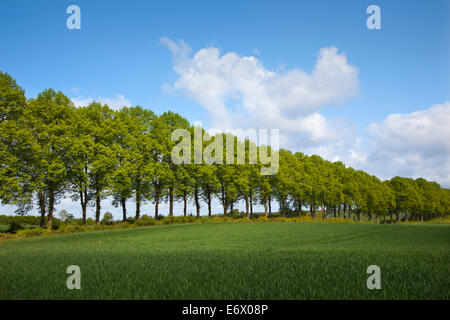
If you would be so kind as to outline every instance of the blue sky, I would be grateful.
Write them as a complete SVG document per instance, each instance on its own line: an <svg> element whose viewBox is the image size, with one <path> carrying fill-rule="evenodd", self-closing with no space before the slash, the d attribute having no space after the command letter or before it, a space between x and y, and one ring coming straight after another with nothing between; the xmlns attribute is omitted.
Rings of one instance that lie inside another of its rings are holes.
<svg viewBox="0 0 450 320"><path fill-rule="evenodd" d="M345 54L347 65L357 68L357 75L352 76L358 85L349 89L350 94L325 101L310 113L325 121L331 137L343 131L336 125L340 123L351 129L346 137L315 139L311 130L302 132L286 129L287 147L308 153L318 153L331 160L337 159L385 178L395 175L421 176L450 186L448 130L443 117L448 114L450 97L450 1L255 1L251 0L203 1L60 1L38 1L16 0L0 2L0 70L10 73L26 91L28 98L51 86L78 101L101 98L110 102L122 95L123 101L148 108L160 113L170 109L179 113L191 121L202 120L206 126L213 125L215 118L197 90L180 84L187 71L175 72L174 67L195 62L194 55L202 49L218 48L221 55L234 52L238 58L253 57L263 66L263 70L281 75L297 69L312 74L321 48L337 47L338 54ZM192 50L183 63L173 57L171 50L160 41L165 36L175 44L182 39ZM366 26L366 8L373 3L381 8L381 30L369 30ZM66 29L66 8L73 3L81 8L81 30ZM243 103L246 88L238 87L236 93L223 98L229 111ZM248 120L257 127L268 124L247 110ZM394 140L405 148L397 152L385 145ZM425 133L415 138L417 131L414 122L426 127ZM404 142L402 134L409 131L411 139L421 143ZM315 125L309 119L298 121L307 127ZM407 163L402 162L401 155L409 155ZM388 116L397 113L402 115L393 118ZM336 151L340 147L347 152ZM280 121L280 132L284 129Z"/></svg>

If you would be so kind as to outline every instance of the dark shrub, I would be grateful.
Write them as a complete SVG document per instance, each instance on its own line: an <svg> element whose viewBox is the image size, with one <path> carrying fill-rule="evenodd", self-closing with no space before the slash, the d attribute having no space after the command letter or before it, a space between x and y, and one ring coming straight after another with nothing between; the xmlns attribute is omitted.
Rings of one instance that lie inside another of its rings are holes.
<svg viewBox="0 0 450 320"><path fill-rule="evenodd" d="M14 221L9 225L9 227L7 231L9 233L14 234L18 231L24 229L24 227L18 223Z"/></svg>

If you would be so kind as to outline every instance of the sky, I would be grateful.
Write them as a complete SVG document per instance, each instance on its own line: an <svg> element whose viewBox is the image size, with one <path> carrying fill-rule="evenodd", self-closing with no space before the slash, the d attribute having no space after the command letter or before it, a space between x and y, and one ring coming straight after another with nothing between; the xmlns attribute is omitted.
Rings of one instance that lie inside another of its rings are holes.
<svg viewBox="0 0 450 320"><path fill-rule="evenodd" d="M416 178L420 176L450 188L450 1L441 0L429 1L322 1L245 0L113 1L14 0L0 2L0 70L13 76L29 98L48 88L63 91L78 106L97 100L117 109L125 105L139 105L159 113L169 110L179 113L191 122L202 121L204 128L233 129L280 129L280 147L309 154L318 154L331 161L342 161L347 165L387 179L397 175ZM81 13L81 29L68 29L66 23L71 14L65 13L70 4L79 6ZM366 22L371 15L365 11L371 4L380 7L381 29L368 29ZM79 215L78 205L65 198L57 207ZM118 216L120 211L105 201L104 207ZM3 207L1 211L14 212L12 207ZM152 205L146 207L151 214Z"/></svg>

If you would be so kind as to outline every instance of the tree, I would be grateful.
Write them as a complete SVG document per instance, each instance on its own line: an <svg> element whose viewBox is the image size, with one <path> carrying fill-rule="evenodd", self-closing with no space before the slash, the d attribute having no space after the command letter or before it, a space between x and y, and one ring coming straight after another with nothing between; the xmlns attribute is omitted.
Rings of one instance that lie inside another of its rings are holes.
<svg viewBox="0 0 450 320"><path fill-rule="evenodd" d="M436 212L439 205L439 196L440 186L426 180L422 178L415 179L415 185L417 186L419 194L420 194L423 200L421 210L414 213L420 216L421 221L424 221L424 215L430 218L434 216Z"/></svg>
<svg viewBox="0 0 450 320"><path fill-rule="evenodd" d="M200 169L200 181L201 197L207 205L208 209L208 216L212 216L212 200L219 190L220 186L216 173L216 169L217 169L215 165L211 165L205 164Z"/></svg>
<svg viewBox="0 0 450 320"><path fill-rule="evenodd" d="M175 199L177 201L183 201L183 215L186 216L187 214L187 210L188 200L192 195L192 186L194 183L190 174L189 165L184 164L180 164L176 173L177 184L174 191Z"/></svg>
<svg viewBox="0 0 450 320"><path fill-rule="evenodd" d="M141 206L143 202L150 197L150 188L154 174L153 172L154 168L153 164L154 160L152 153L154 149L155 140L153 134L153 123L155 120L155 115L151 110L146 110L139 106L126 108L132 119L132 125L128 135L131 137L130 159L132 164L131 177L131 187L136 205L135 216L137 220L140 216Z"/></svg>
<svg viewBox="0 0 450 320"><path fill-rule="evenodd" d="M117 133L114 126L114 121L113 117L114 113L107 105L102 105L96 102L92 102L86 109L86 120L91 129L90 134L92 148L91 155L91 159L89 176L90 196L93 199L95 208L95 220L98 225L100 223L101 207L101 200L107 196L108 185L111 173L115 167L115 161L114 152L112 145Z"/></svg>
<svg viewBox="0 0 450 320"><path fill-rule="evenodd" d="M216 175L219 185L218 198L222 205L223 209L223 215L227 217L227 211L230 204L236 197L237 193L235 182L236 173L237 167L234 165L227 164L227 157L233 159L235 155L234 149L230 150L226 146L226 142L223 145L223 159L222 164L216 164ZM222 141L227 141L227 135L230 141L234 141L235 137L230 134L222 134Z"/></svg>
<svg viewBox="0 0 450 320"><path fill-rule="evenodd" d="M265 212L265 216L269 218L272 216L272 211L271 207L272 199L274 196L276 180L274 175L260 175L259 179L259 183L256 189L259 201L264 207ZM268 146L262 145L257 148L265 148L268 154L272 154L273 150ZM263 166L259 160L259 168L260 170ZM260 154L258 149L258 155Z"/></svg>
<svg viewBox="0 0 450 320"><path fill-rule="evenodd" d="M69 215L69 214L64 208L62 211L61 209L58 213L59 218L64 222L65 222Z"/></svg>
<svg viewBox="0 0 450 320"><path fill-rule="evenodd" d="M326 189L324 178L325 175L322 172L324 169L323 159L317 155L313 155L305 159L306 183L308 186L305 191L306 200L309 205L310 209L310 213L313 218L316 214L316 205L322 205L322 209L323 211L324 201L325 201L324 196Z"/></svg>
<svg viewBox="0 0 450 320"><path fill-rule="evenodd" d="M107 225L111 225L113 222L113 217L112 213L110 213L109 211L105 213L103 217L102 222L103 223Z"/></svg>
<svg viewBox="0 0 450 320"><path fill-rule="evenodd" d="M170 165L166 159L168 154L170 154L169 146L167 142L170 138L169 129L165 120L161 117L155 117L151 129L151 134L153 138L153 142L151 152L151 166L149 170L151 178L151 186L150 191L147 196L148 199L152 199L155 205L155 218L158 218L159 214L159 204L164 197L168 181L171 181L173 175L170 169Z"/></svg>
<svg viewBox="0 0 450 320"><path fill-rule="evenodd" d="M24 91L9 74L0 71L0 179L0 202L4 204L11 204L19 206L15 213L22 214L26 214L28 210L32 205L32 198L35 187L35 182L32 178L33 174L32 167L28 164L32 163L33 152L32 147L32 136L24 122L24 114L27 107L27 103Z"/></svg>
<svg viewBox="0 0 450 320"><path fill-rule="evenodd" d="M20 118L23 114L24 109L26 108L26 104L25 91L16 82L9 74L0 71L0 123L4 123L7 121L14 121Z"/></svg>
<svg viewBox="0 0 450 320"><path fill-rule="evenodd" d="M400 214L402 213L406 216L413 211L414 206L417 205L416 202L419 197L419 195L413 184L414 180L410 178L403 178L397 176L388 181L388 184L394 193L395 201L395 207L393 211L396 216L396 220L399 221L400 219Z"/></svg>
<svg viewBox="0 0 450 320"><path fill-rule="evenodd" d="M134 138L132 134L134 125L134 120L126 107L114 113L114 125L116 132L113 143L111 147L113 155L115 156L114 163L114 167L111 173L108 177L108 188L113 198L112 204L116 207L121 206L122 208L123 221L127 220L126 202L132 195L132 179L134 155L133 149L134 145Z"/></svg>
<svg viewBox="0 0 450 320"><path fill-rule="evenodd" d="M357 192L357 188L356 171L350 167L345 169L344 174L342 178L343 190L343 215L344 219L347 218L351 219L352 207L356 197ZM346 214L346 209L347 211L347 217Z"/></svg>
<svg viewBox="0 0 450 320"><path fill-rule="evenodd" d="M279 170L274 176L275 190L274 194L280 206L280 214L283 216L287 216L289 208L288 199L289 194L292 187L292 178L290 175L290 165L292 161L293 154L288 150L280 149L279 154Z"/></svg>
<svg viewBox="0 0 450 320"><path fill-rule="evenodd" d="M302 216L302 206L304 205L308 187L306 183L307 180L305 166L305 161L306 157L302 152L297 152L292 156L287 169L289 171L288 174L290 176L289 185L289 196L291 197L298 216Z"/></svg>
<svg viewBox="0 0 450 320"><path fill-rule="evenodd" d="M77 133L73 137L73 138L67 152L67 164L66 162L68 173L68 190L71 194L71 199L74 201L80 201L82 216L82 220L83 224L86 224L87 218L87 206L92 200L92 193L89 192L89 182L91 166L93 159L93 140L91 136L91 129L90 122L85 120L89 117L87 113L88 109L84 107L80 107L75 109L74 117L72 126L73 132Z"/></svg>
<svg viewBox="0 0 450 320"><path fill-rule="evenodd" d="M167 196L169 204L169 216L173 216L173 212L174 196L176 187L179 181L177 178L179 176L177 171L180 169L180 165L175 165L172 160L171 153L172 150L175 145L175 143L171 138L173 132L178 129L186 129L186 130L190 128L189 122L178 114L169 111L164 113L160 116L161 121L164 126L167 134L162 137L167 139L163 143L165 146L165 152L163 156L163 160L167 165L169 169L165 176L165 183L168 189L167 192Z"/></svg>
<svg viewBox="0 0 450 320"><path fill-rule="evenodd" d="M53 216L54 207L63 195L67 184L67 156L69 147L73 133L72 128L74 106L70 99L65 96L62 92L56 92L52 89L48 89L39 94L36 98L31 100L28 104L27 110L24 115L27 128L30 131L33 138L30 142L33 152L31 161L27 164L32 168L33 176L30 180L35 182L35 188L41 213L41 226L44 226L45 214L47 211L47 227L51 229Z"/></svg>

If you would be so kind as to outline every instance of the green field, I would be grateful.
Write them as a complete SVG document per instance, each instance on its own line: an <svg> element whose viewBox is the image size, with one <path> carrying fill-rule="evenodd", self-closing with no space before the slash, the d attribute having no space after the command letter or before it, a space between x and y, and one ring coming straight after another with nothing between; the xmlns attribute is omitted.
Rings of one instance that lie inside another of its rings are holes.
<svg viewBox="0 0 450 320"><path fill-rule="evenodd" d="M214 223L159 226L2 241L0 245L0 299L372 299L449 299L450 225L389 225L325 223L269 222L265 223ZM66 286L66 267L77 264L81 269L81 290L69 290ZM381 290L368 290L366 268L374 264L381 267Z"/></svg>

